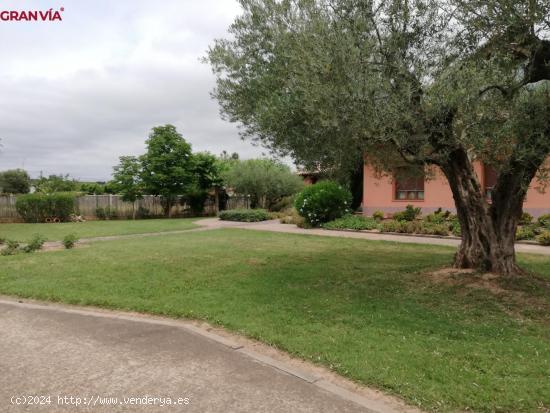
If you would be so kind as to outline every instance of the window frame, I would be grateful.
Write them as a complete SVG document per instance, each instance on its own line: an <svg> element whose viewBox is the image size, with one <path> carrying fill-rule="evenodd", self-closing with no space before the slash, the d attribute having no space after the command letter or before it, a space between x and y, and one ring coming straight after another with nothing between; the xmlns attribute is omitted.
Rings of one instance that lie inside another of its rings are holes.
<svg viewBox="0 0 550 413"><path fill-rule="evenodd" d="M422 189L400 190L398 191L398 179L395 173L393 177L392 192L392 200L395 202L425 202L425 194L426 190L425 186L426 180L425 173L422 182ZM402 199L398 198L398 192L403 193L406 193L406 198ZM413 193L415 194L413 198L408 197L410 196L408 195ZM422 197L419 197L419 193L422 193ZM420 180L420 177L417 179Z"/></svg>

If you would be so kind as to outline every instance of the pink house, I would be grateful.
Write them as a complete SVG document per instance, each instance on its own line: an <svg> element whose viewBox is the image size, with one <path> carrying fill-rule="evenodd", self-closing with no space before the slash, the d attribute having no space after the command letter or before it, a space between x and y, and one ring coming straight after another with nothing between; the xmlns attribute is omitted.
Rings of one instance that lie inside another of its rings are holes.
<svg viewBox="0 0 550 413"><path fill-rule="evenodd" d="M429 213L441 208L445 210L455 211L453 198L451 190L443 173L437 168L431 171L429 179L417 178L398 179L390 176L379 176L371 165L366 162L364 166L363 199L362 207L364 214L369 215L378 210L391 214L404 209L408 204L422 208L422 213ZM528 191L523 210L536 217L550 213L550 187L547 191L534 179ZM480 182L488 195L496 182L496 176L492 168L485 166L480 162L476 162L474 166Z"/></svg>

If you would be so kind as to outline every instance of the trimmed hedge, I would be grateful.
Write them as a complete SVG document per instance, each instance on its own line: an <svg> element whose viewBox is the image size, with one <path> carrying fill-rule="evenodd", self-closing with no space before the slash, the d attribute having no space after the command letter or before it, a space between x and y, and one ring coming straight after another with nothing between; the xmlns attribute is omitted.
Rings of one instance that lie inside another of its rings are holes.
<svg viewBox="0 0 550 413"><path fill-rule="evenodd" d="M63 222L68 221L71 214L75 213L76 197L74 193L55 193L49 194L35 193L33 194L22 195L17 198L16 205L16 210L26 223L40 223L45 222L46 218L50 218L54 217Z"/></svg>
<svg viewBox="0 0 550 413"><path fill-rule="evenodd" d="M235 210L226 210L219 213L219 219L229 221L248 222L256 222L268 220L272 217L270 215L266 210L262 209L237 209Z"/></svg>

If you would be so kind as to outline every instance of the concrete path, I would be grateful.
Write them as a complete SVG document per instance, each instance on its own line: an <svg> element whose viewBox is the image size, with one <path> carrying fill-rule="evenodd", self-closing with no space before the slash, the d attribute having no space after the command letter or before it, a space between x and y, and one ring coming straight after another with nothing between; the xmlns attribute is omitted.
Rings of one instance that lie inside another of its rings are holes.
<svg viewBox="0 0 550 413"><path fill-rule="evenodd" d="M273 220L254 223L250 223L226 221L222 221L217 218L206 218L195 222L199 227L194 229L148 233L84 238L78 241L79 244L87 244L92 242L158 236L196 232L225 228L236 228L286 233L335 237L388 241L406 243L453 246L457 246L461 243L458 238L423 236L419 236L404 234L399 235L360 231L339 231L319 229L306 229L300 228L294 225L282 224L277 220ZM550 255L550 247L542 246L537 244L521 243L516 243L516 251L519 252L546 255ZM49 241L44 244L44 249L49 250L62 249L64 245L59 241Z"/></svg>
<svg viewBox="0 0 550 413"><path fill-rule="evenodd" d="M343 231L339 231L319 229L306 229L300 228L294 225L282 224L277 220L266 221L257 223L241 223L222 221L216 218L209 218L197 221L196 224L208 229L223 228L227 227L287 233L298 234L361 239L390 241L404 243L425 244L434 245L457 246L460 244L460 240L456 238L417 236L405 234L399 235L371 232ZM519 252L546 255L550 255L550 247L534 244L516 243L516 251Z"/></svg>
<svg viewBox="0 0 550 413"><path fill-rule="evenodd" d="M25 303L0 298L0 411L5 412L149 412L213 412L227 413L238 412L292 412L387 413L405 410L390 407L339 387L306 371L298 370L184 321L155 318L130 314L35 303ZM22 405L25 396L38 396L33 401L43 405ZM176 405L165 405L169 397Z"/></svg>

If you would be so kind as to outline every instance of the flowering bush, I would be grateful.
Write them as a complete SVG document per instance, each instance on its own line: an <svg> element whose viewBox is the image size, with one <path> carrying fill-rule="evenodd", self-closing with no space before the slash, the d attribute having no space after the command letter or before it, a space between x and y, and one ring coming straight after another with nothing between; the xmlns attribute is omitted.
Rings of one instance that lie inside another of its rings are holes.
<svg viewBox="0 0 550 413"><path fill-rule="evenodd" d="M334 182L328 181L322 181L316 184L306 187L303 191L298 194L295 200L295 207L300 215L304 218L307 223L315 227L334 220L343 216L351 212L350 208L352 197L351 193L346 189Z"/></svg>

